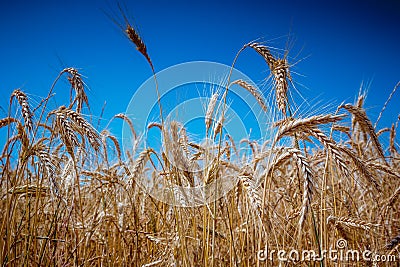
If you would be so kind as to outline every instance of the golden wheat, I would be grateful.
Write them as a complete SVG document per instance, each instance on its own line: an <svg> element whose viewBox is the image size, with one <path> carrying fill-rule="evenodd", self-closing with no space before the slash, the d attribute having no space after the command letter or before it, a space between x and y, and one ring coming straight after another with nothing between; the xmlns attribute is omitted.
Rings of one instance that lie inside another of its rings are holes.
<svg viewBox="0 0 400 267"><path fill-rule="evenodd" d="M11 101L13 97L16 97L21 107L22 111L22 115L26 126L28 130L32 130L33 128L32 118L32 114L28 103L26 94L19 89L15 89L17 90L14 90L11 96Z"/></svg>
<svg viewBox="0 0 400 267"><path fill-rule="evenodd" d="M257 258L260 249L267 247L273 249L304 249L318 251L336 247L339 236L347 241L349 249L368 249L382 255L386 253L393 254L399 247L399 213L400 180L397 132L399 119L388 128L376 129L363 108L365 95L360 95L355 104L340 105L337 110L346 109L352 116L326 114L300 117L301 109L292 114L287 95L290 79L288 60L274 57L268 47L255 42L244 45L253 49L264 58L270 69L277 101L268 110L262 92L242 80L233 82L246 89L245 93L256 100L264 112L273 112L276 105L280 116L271 115L272 120L259 122L274 134L263 140L254 140L244 136L239 142L223 129L228 119L218 105L218 93L213 91L204 114L205 142L194 140L192 133L179 121L174 120L150 123L147 128L161 133L161 145L157 147L145 147L138 151L139 141L146 133L136 132L131 117L123 113L113 116L109 123L117 118L127 124L132 135L132 146L125 146L123 152L120 137L107 129L97 129L83 113L83 105L89 106L82 75L73 67L62 70L50 90L49 94L31 111L26 93L18 89L11 94L8 117L0 119L0 128L7 134L0 161L0 236L0 263L5 266L198 266L276 266L281 263L287 266L314 265L310 262L281 262L268 260L263 262ZM49 107L55 83L65 73L72 88L70 102L64 106ZM154 70L143 41L124 16L128 38L146 58ZM232 189L200 207L187 206L217 195L213 190L221 183L229 184ZM152 191L170 196L171 202L166 203L157 199L159 195L148 195L143 183L153 185ZM347 263L324 260L317 265L334 266ZM205 196L189 194L205 187ZM37 110L43 113L32 121L33 115ZM377 123L386 107L387 101L378 118ZM13 98L18 99L18 105L13 105ZM20 121L15 114L22 114Z"/></svg>
<svg viewBox="0 0 400 267"><path fill-rule="evenodd" d="M290 79L289 66L286 59L277 59L273 57L269 49L265 46L255 42L253 42L247 45L252 48L264 58L267 63L274 78L274 82L276 95L276 99L277 105L280 111L286 116L286 109L288 101L287 92L288 94L288 79Z"/></svg>

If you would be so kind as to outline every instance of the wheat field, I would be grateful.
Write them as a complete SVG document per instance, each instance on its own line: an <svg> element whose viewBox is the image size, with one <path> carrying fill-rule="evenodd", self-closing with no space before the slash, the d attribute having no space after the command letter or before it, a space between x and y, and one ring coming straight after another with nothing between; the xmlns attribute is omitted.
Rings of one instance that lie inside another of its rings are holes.
<svg viewBox="0 0 400 267"><path fill-rule="evenodd" d="M359 95L355 103L346 103L338 106L335 112L305 116L298 116L288 95L293 83L287 58L275 56L265 44L250 41L238 53L238 57L244 49L253 50L264 59L271 75L270 99L266 99L263 92L242 80L232 81L226 87L226 92L211 93L204 119L206 134L214 142L205 145L193 142L180 122L163 120L160 100L160 121L147 126L158 128L161 133L163 143L161 148L148 147L141 151L134 147L130 150L123 150L120 139L107 129L98 129L83 111L89 104L82 75L74 68L65 68L60 72L48 94L38 105L33 106L25 91L16 88L10 97L9 116L0 120L0 127L6 130L7 137L1 153L0 228L0 261L3 266L392 266L399 264L400 222L400 160L396 135L399 119L394 118L391 127L378 129L368 116L364 106L365 95ZM274 110L277 120L270 124L275 134L262 144L257 140L243 140L239 143L222 134L225 121L224 112L216 113L216 99L225 97L233 83L242 87L257 101L263 111ZM145 193L136 182L139 177L147 177L162 184L192 187L197 184L208 185L227 176L235 178L235 187L222 197L203 206L185 207L184 193L172 194L175 205L162 202ZM305 259L281 260L276 253L274 257L262 260L260 252L312 250L320 254L323 250L338 248L338 240L346 242L346 249L367 250L377 255L394 255L396 262L332 259L327 257L321 260ZM72 92L69 106L51 107L50 102L57 83L64 78L68 82ZM156 80L156 74L145 44L132 26L127 22L126 35L148 62ZM135 137L140 135L128 115L120 113L111 118L126 123ZM252 151L241 158L240 150L243 144ZM200 164L205 167L200 170L195 167Z"/></svg>

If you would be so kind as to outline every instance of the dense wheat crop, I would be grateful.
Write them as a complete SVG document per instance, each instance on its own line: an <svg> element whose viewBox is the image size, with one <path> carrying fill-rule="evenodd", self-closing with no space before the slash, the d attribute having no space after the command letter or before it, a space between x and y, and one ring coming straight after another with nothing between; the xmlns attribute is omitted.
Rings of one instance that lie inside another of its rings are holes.
<svg viewBox="0 0 400 267"><path fill-rule="evenodd" d="M1 152L0 227L0 261L3 265L28 266L257 266L354 266L373 266L374 262L363 259L343 261L326 258L320 261L300 258L281 262L276 253L265 261L262 256L273 250L297 251L312 250L319 254L324 250L338 248L338 240L347 242L345 248L361 251L368 250L379 255L395 255L398 263L400 224L400 159L396 134L398 122L395 117L391 127L378 130L364 109L364 95L360 95L355 103L348 103L338 106L336 112L331 114L296 115L288 93L291 87L290 65L285 57L280 58L272 53L268 47L260 43L252 42L243 46L238 55L245 49L254 50L264 58L271 75L271 99L265 99L265 94L243 80L230 81L225 92L210 92L210 98L205 114L204 127L211 143L201 144L192 141L184 126L178 121L161 120L148 125L149 129L155 127L161 132L163 143L161 148L148 147L141 151L135 145L129 150L122 150L121 140L107 129L98 129L91 121L90 114L83 114L83 107L90 105L81 75L75 68L66 68L60 72L48 94L37 106L33 106L25 91L16 89L10 97L9 116L0 120L0 127L6 130L7 136ZM268 141L250 140L236 141L223 134L225 119L223 109L217 105L217 99L226 97L226 93L233 84L240 85L254 98L264 112L275 110L276 121L264 124L274 128L274 134ZM138 177L147 177L156 184L190 187L211 184L227 176L232 177L235 187L222 197L203 206L187 207L188 197L183 191L170 194L171 204L163 203L144 192L137 183ZM71 88L71 98L68 106L53 107L49 104L55 90L63 90L57 82L66 78ZM145 45L129 22L126 28L127 36L154 69ZM120 119L127 123L134 139L139 137L134 124L125 114L117 114L110 120ZM242 157L243 143L251 152Z"/></svg>

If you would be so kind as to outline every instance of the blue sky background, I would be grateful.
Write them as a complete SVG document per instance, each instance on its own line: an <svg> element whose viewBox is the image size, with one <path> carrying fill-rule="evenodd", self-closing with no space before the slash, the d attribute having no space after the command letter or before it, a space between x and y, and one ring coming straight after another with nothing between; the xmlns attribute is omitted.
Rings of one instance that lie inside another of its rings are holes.
<svg viewBox="0 0 400 267"><path fill-rule="evenodd" d="M343 101L353 102L362 82L368 85L368 97L366 103L368 113L374 120L391 91L400 78L400 54L399 49L400 1L377 1L208 1L123 1L130 19L135 23L147 45L149 53L157 70L188 61L201 60L214 61L230 65L236 53L243 44L258 38L271 46L284 49L288 40L293 44L289 53L292 63L304 59L292 69L302 75L293 75L294 80L300 83L297 87L312 106L305 109L314 114L327 104L333 107ZM105 100L107 104L104 116L107 120L117 113L124 112L133 93L152 74L144 59L116 26L105 14L118 15L116 2L108 1L16 1L0 2L0 106L6 110L11 92L16 88L22 88L33 100L45 96L58 73L65 67L76 67L86 77L85 81L89 87L88 95L93 115L98 116ZM256 82L261 82L269 74L266 64L254 51L248 50L239 59L237 67ZM388 126L397 119L399 113L400 91L392 99L380 126ZM55 89L57 104L67 104L69 87L64 78ZM7 116L0 109L0 117Z"/></svg>

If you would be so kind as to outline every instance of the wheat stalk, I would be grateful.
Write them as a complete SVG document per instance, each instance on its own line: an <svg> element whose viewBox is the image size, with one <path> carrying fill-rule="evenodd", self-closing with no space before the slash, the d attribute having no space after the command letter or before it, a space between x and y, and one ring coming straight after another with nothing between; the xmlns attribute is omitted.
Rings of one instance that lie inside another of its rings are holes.
<svg viewBox="0 0 400 267"><path fill-rule="evenodd" d="M162 124L157 122L152 122L147 125L147 129L152 129L150 128L156 127L160 129L161 130L163 129Z"/></svg>
<svg viewBox="0 0 400 267"><path fill-rule="evenodd" d="M349 173L349 171L345 162L336 143L331 139L328 138L322 131L315 127L311 127L313 128L309 128L308 132L323 144L332 155L333 159L335 160L336 164L346 177Z"/></svg>
<svg viewBox="0 0 400 267"><path fill-rule="evenodd" d="M289 69L288 71L289 67L287 62L286 59L279 59L274 62L274 66L273 67L272 72L274 76L274 81L276 93L277 105L281 111L286 117L286 108L288 101L287 93L288 91L288 81L287 81L289 74L288 75Z"/></svg>
<svg viewBox="0 0 400 267"><path fill-rule="evenodd" d="M382 108L374 125L374 127L375 129L377 125L382 116L383 113L386 109L388 104L392 98L394 94L400 85L400 80L395 86L390 94L388 98L384 104Z"/></svg>
<svg viewBox="0 0 400 267"><path fill-rule="evenodd" d="M46 187L37 187L36 185L32 184L26 184L28 185L18 186L14 187L8 190L8 193L11 194L18 194L25 195L29 197L33 197L38 196L42 197L46 196L48 192L48 188Z"/></svg>
<svg viewBox="0 0 400 267"><path fill-rule="evenodd" d="M314 190L314 186L313 175L308 162L300 150L293 148L288 148L284 149L278 149L278 156L275 157L274 160L266 171L266 175L269 176L274 169L278 168L280 164L281 164L287 160L293 158L297 165L300 170L301 170L303 179L303 193L302 204L299 212L300 218L298 223L299 227L299 235L301 235L306 216L310 205L311 205L313 192Z"/></svg>
<svg viewBox="0 0 400 267"><path fill-rule="evenodd" d="M276 169L287 160L291 158L292 156L292 150L286 150L282 148L277 150L280 152L277 152L272 162L265 173L266 176L270 176L272 171ZM260 155L259 154L256 158L257 161L270 154L270 151L268 151Z"/></svg>
<svg viewBox="0 0 400 267"><path fill-rule="evenodd" d="M390 132L390 128L389 128L385 127L387 128L383 128L376 132L377 137L381 136L382 134L386 132Z"/></svg>
<svg viewBox="0 0 400 267"><path fill-rule="evenodd" d="M189 144L187 133L185 128L184 127L181 127L180 131L179 129L179 138L178 140L179 144L187 156L191 153L190 152L188 146L188 142Z"/></svg>

